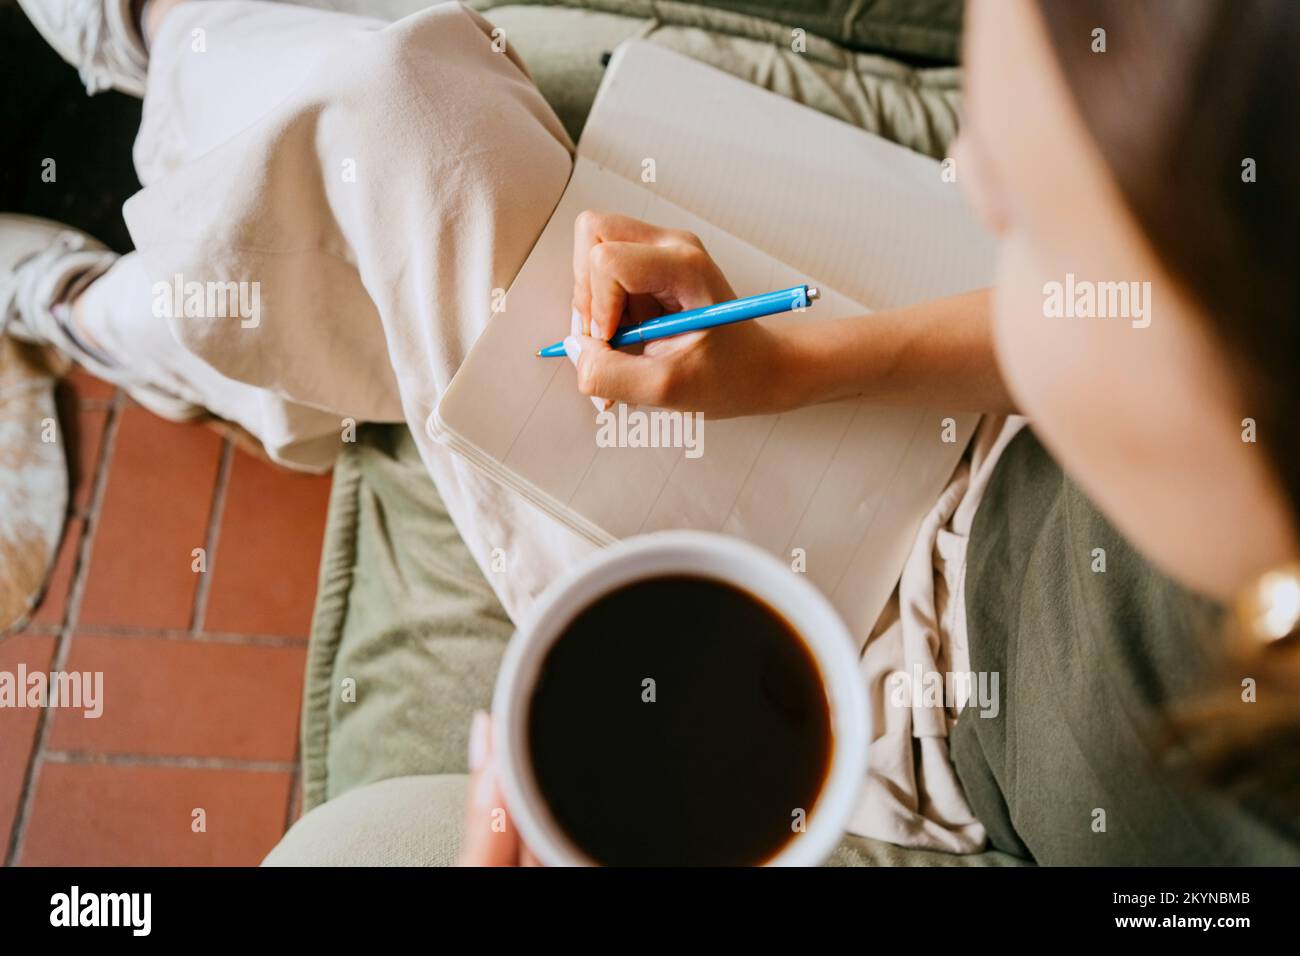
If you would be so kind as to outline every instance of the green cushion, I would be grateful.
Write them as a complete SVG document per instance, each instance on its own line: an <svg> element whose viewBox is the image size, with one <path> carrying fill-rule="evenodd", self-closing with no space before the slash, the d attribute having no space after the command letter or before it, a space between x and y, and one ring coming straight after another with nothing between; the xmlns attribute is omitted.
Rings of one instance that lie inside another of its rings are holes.
<svg viewBox="0 0 1300 956"><path fill-rule="evenodd" d="M808 34L830 40L848 49L886 53L904 58L918 58L953 63L958 57L963 7L962 0L768 0L711 0L706 4L675 2L671 0L479 0L470 4L481 10L524 3L546 6L564 6L668 22L699 22L701 7L708 7L704 15L723 12L772 21L785 27L781 34L788 45L791 29L802 29Z"/></svg>
<svg viewBox="0 0 1300 956"><path fill-rule="evenodd" d="M513 627L449 518L407 428L369 424L358 430L358 440L341 453L335 468L309 652L302 727L305 810L360 785L397 776L467 772L467 732L474 709L487 708L500 659Z"/></svg>
<svg viewBox="0 0 1300 956"><path fill-rule="evenodd" d="M959 101L959 72L955 67L914 68L884 56L853 52L819 36L808 36L805 53L792 51L789 28L771 21L691 4L653 4L658 16L645 15L648 4L628 1L599 5L603 7L620 6L643 11L640 17L554 6L477 3L522 56L539 88L576 142L603 75L602 56L627 38L638 37L670 48L847 122L935 158L942 158L957 130Z"/></svg>

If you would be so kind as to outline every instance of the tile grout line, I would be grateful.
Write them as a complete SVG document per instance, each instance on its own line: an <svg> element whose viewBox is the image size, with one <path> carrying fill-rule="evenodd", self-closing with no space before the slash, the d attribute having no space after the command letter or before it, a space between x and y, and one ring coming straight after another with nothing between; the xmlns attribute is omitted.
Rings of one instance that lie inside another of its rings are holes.
<svg viewBox="0 0 1300 956"><path fill-rule="evenodd" d="M50 670L62 670L70 651L71 637L78 618L94 537L97 530L111 462L122 417L123 393L117 390L107 418L95 467L95 475L90 502L82 529L72 582L70 586L62 625L59 630ZM37 729L22 788L21 797L5 859L5 866L15 866L19 860L35 793L40 765L50 724L50 710L43 707L38 714Z"/></svg>
<svg viewBox="0 0 1300 956"><path fill-rule="evenodd" d="M72 412L78 419L78 430L85 426L80 420L81 414L85 412L105 412L105 422L100 432L99 445L98 451L102 451L103 441L107 430L108 416L113 412L113 399L94 399L77 397L74 390L72 399L74 407ZM89 501L85 506L80 505L74 497L70 495L69 506L69 518L85 520L90 512L90 505ZM87 463L82 462L82 468L86 467Z"/></svg>
<svg viewBox="0 0 1300 956"><path fill-rule="evenodd" d="M82 636L89 638L105 637L110 638L141 638L159 640L222 644L237 646L247 646L299 648L308 646L310 638L303 636L264 634L245 634L222 632L211 632L195 633L189 630L152 628L123 625L88 625L81 628L79 632Z"/></svg>
<svg viewBox="0 0 1300 956"><path fill-rule="evenodd" d="M205 538L205 569L201 575L197 585L189 635L193 637L201 635L205 623L211 576L215 569L216 550L219 542L221 521L224 515L226 495L233 458L233 444L229 438L224 438L213 490L208 527Z"/></svg>
<svg viewBox="0 0 1300 956"><path fill-rule="evenodd" d="M48 763L126 767L141 767L277 773L292 774L295 766L292 762L233 758L143 754L104 754L86 751L56 751L50 750L43 755L43 760Z"/></svg>

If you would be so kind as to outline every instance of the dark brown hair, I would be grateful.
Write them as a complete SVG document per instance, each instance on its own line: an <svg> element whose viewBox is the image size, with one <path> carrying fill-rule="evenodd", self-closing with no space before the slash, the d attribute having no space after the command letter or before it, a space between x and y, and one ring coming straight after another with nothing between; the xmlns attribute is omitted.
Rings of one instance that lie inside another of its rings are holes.
<svg viewBox="0 0 1300 956"><path fill-rule="evenodd" d="M1255 419L1259 444L1289 502L1295 527L1300 527L1300 207L1300 2L1279 0L1038 0L1048 35L1078 110L1106 161L1124 199L1160 260L1195 302L1229 362L1241 402L1241 415ZM1170 721L1177 739L1213 781L1288 803L1291 810L1300 805L1300 663L1296 633L1267 645L1233 629L1227 636L1230 686L1206 705L1182 709ZM1242 707L1240 681L1243 674L1256 680L1258 703ZM1094 52L1098 30L1104 30L1105 52Z"/></svg>

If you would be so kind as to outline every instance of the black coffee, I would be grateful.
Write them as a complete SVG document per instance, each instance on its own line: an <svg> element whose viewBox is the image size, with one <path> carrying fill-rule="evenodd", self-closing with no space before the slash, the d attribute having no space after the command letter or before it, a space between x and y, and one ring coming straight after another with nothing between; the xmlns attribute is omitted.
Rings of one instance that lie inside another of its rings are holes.
<svg viewBox="0 0 1300 956"><path fill-rule="evenodd" d="M633 583L602 597L578 615L547 655L530 706L530 755L534 774L552 814L576 845L595 862L607 865L751 865L769 860L803 829L828 773L833 744L828 701L818 667L804 641L779 614L755 598L722 582L696 577L665 576Z"/></svg>

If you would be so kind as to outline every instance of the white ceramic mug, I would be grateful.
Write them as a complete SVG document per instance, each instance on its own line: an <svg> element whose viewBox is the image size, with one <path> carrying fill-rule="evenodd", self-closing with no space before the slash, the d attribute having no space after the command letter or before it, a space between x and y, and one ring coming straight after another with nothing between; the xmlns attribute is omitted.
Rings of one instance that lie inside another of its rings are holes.
<svg viewBox="0 0 1300 956"><path fill-rule="evenodd" d="M830 769L802 833L797 833L767 865L817 865L829 855L843 834L865 776L871 719L858 666L857 646L828 600L807 580L759 548L730 536L690 531L668 531L631 538L597 552L564 575L541 595L519 626L504 656L493 699L494 759L508 810L526 845L544 865L590 865L590 861L554 820L536 783L529 757L527 724L534 683L550 649L576 615L599 598L630 582L667 575L689 575L722 581L758 598L780 614L800 635L816 661L828 699L833 739Z"/></svg>

